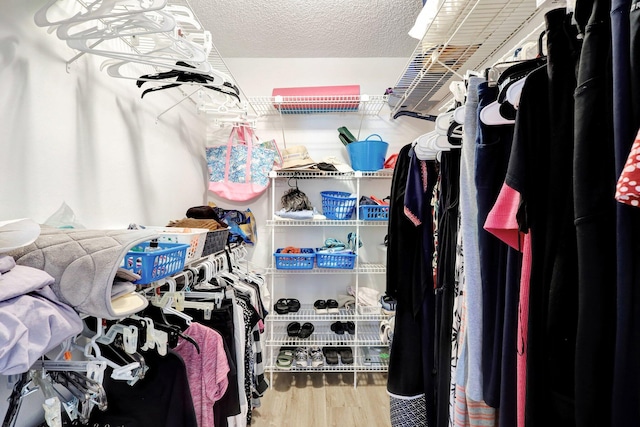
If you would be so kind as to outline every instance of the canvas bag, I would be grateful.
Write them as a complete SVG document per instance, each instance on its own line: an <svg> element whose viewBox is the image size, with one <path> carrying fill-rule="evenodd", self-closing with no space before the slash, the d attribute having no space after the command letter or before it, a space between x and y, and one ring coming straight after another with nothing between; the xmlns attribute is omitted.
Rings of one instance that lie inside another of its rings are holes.
<svg viewBox="0 0 640 427"><path fill-rule="evenodd" d="M260 146L257 142L257 138L250 126L234 126L230 134L226 145L205 148L209 177L209 190L224 199L234 201L246 201L254 198L265 192L269 184L269 173L273 168L276 155L275 151Z"/></svg>

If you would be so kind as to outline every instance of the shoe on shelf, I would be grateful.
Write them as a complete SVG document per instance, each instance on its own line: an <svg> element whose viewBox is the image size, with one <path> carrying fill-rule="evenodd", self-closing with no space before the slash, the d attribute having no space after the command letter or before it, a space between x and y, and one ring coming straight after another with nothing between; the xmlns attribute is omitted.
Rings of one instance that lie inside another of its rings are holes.
<svg viewBox="0 0 640 427"><path fill-rule="evenodd" d="M309 353L307 347L299 347L296 349L295 356L295 362L296 366L303 367L307 367L308 365Z"/></svg>
<svg viewBox="0 0 640 427"><path fill-rule="evenodd" d="M339 305L337 301L333 299L329 299L326 301L327 311L329 313L334 314L338 314L339 312Z"/></svg>
<svg viewBox="0 0 640 427"><path fill-rule="evenodd" d="M314 367L319 367L324 365L324 356L322 350L318 347L312 347L309 351L310 356L311 360L311 366Z"/></svg>
<svg viewBox="0 0 640 427"><path fill-rule="evenodd" d="M290 337L297 337L300 335L301 331L301 324L298 322L292 322L287 325L287 335Z"/></svg>
<svg viewBox="0 0 640 427"><path fill-rule="evenodd" d="M331 324L330 329L337 334L342 335L344 334L345 330L344 324L341 322L335 322Z"/></svg>
<svg viewBox="0 0 640 427"><path fill-rule="evenodd" d="M279 299L274 305L274 310L279 314L287 314L289 311L288 300L286 299Z"/></svg>
<svg viewBox="0 0 640 427"><path fill-rule="evenodd" d="M338 351L342 364L349 365L353 364L354 360L353 356L353 352L351 348L349 347L345 347L343 348L339 348Z"/></svg>
<svg viewBox="0 0 640 427"><path fill-rule="evenodd" d="M327 304L328 303L324 300L316 300L314 303L314 308L317 314L324 314L328 313Z"/></svg>
<svg viewBox="0 0 640 427"><path fill-rule="evenodd" d="M299 311L301 307L299 300L295 299L289 299L287 300L288 312L290 313L294 313Z"/></svg>
<svg viewBox="0 0 640 427"><path fill-rule="evenodd" d="M386 295L382 295L380 298L381 308L382 306L382 312L387 315L394 315L396 310L396 301L395 299L391 297Z"/></svg>
<svg viewBox="0 0 640 427"><path fill-rule="evenodd" d="M276 361L276 366L281 369L290 369L292 365L294 358L294 353L291 349L287 349L281 348L278 354Z"/></svg>
<svg viewBox="0 0 640 427"><path fill-rule="evenodd" d="M324 347L323 346L322 351L325 357L327 365L337 365L339 362L339 358L337 349L333 347Z"/></svg>
<svg viewBox="0 0 640 427"><path fill-rule="evenodd" d="M307 338L313 333L314 329L314 325L308 322L303 323L302 325L298 335L299 338L303 339Z"/></svg>
<svg viewBox="0 0 640 427"><path fill-rule="evenodd" d="M344 330L348 332L350 335L354 335L355 333L355 323L352 321L346 321L348 322L344 322Z"/></svg>
<svg viewBox="0 0 640 427"><path fill-rule="evenodd" d="M274 310L279 314L283 314L294 313L298 311L301 307L300 302L296 299L287 299L283 298L278 300L274 305Z"/></svg>

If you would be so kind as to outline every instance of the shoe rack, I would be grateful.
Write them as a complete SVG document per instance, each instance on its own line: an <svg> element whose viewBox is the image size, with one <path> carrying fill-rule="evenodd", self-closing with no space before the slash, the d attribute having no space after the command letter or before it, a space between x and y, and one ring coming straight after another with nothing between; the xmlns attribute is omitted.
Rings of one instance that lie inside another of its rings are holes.
<svg viewBox="0 0 640 427"><path fill-rule="evenodd" d="M267 337L267 362L265 368L271 375L273 385L273 372L284 371L323 372L342 372L353 373L355 388L357 384L357 374L361 372L386 372L388 368L387 348L379 333L381 321L387 318L379 306L364 306L360 298L360 290L362 286L373 288L384 294L386 273L386 251L382 250L383 243L388 227L388 221L360 219L357 204L353 216L346 220L315 219L311 220L280 219L277 215L266 223L271 235L271 250L274 254L277 249L289 246L305 248L321 248L326 238L337 238L345 242L348 233L355 233L363 243L356 251L356 259L353 269L318 268L297 270L277 269L275 261L267 271L273 304L280 299L297 299L301 305L296 311L279 314L271 306L271 313L266 317ZM271 193L270 202L271 212L279 211L281 195L290 187L296 186L307 195L313 206L322 214L320 191L343 191L354 193L359 201L362 195L384 198L389 195L392 171L366 172L278 171L271 174ZM351 348L353 355L353 363L346 363L339 357L338 363L328 364L326 358L322 366L298 366L294 360L290 367L279 366L276 362L281 349L295 350L300 347L340 350ZM355 291L355 304L335 310L318 310L313 304L319 300L339 299L339 294L346 294L349 286ZM295 322L312 324L314 329L310 336L302 338L287 333L288 326ZM353 329L335 327L335 322L353 322Z"/></svg>

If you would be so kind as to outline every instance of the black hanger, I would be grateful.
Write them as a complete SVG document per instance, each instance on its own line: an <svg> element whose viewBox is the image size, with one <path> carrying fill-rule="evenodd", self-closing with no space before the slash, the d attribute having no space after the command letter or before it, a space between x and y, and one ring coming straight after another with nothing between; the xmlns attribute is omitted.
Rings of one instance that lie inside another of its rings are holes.
<svg viewBox="0 0 640 427"><path fill-rule="evenodd" d="M437 117L438 116L432 115L423 115L419 113L411 111L402 110L395 113L393 117L395 119L401 116L407 116L419 119L424 120L435 122Z"/></svg>
<svg viewBox="0 0 640 427"><path fill-rule="evenodd" d="M186 327L188 326L184 320L178 317L172 318L171 322L168 320L162 308L149 304L141 313L146 317L148 317L152 319L154 323L154 327L168 334L168 344L170 348L175 348L178 343L178 337L182 338L194 345L199 355L200 352L200 348L198 344L194 339L183 332ZM181 323L181 325L175 324L177 323Z"/></svg>
<svg viewBox="0 0 640 427"><path fill-rule="evenodd" d="M223 82L222 86L231 90L230 91L224 90L215 86L207 85L206 83L215 81L213 76L196 72L177 70L170 71L153 74L142 75L136 82L136 86L141 87L148 80L165 80L176 77L176 83L156 87L145 90L140 97L144 97L147 93L176 87L183 83L189 82L202 84L206 87L213 90L232 96L240 102L239 94L239 90L236 86L229 82ZM183 67L196 68L182 61L179 61L175 64Z"/></svg>

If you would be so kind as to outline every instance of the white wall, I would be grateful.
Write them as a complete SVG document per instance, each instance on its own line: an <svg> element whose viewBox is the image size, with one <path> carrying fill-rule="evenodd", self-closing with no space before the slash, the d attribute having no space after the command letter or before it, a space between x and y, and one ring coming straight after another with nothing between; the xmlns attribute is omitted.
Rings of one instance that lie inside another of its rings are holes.
<svg viewBox="0 0 640 427"><path fill-rule="evenodd" d="M133 80L112 78L100 71L101 57L85 55L72 64L68 73L64 63L76 54L54 35L34 25L33 14L42 2L32 1L4 0L0 20L0 167L0 219L26 217L42 222L65 201L72 207L81 223L90 228L126 227L128 223L165 223L166 219L182 215L186 207L202 203L205 198L206 170L201 160L201 153L204 142L204 120L187 101L164 115L156 122L156 116L182 98L177 92L164 91L147 95L143 100Z"/></svg>
<svg viewBox="0 0 640 427"><path fill-rule="evenodd" d="M187 208L213 201L226 208L252 208L258 219L260 243L252 252L252 258L257 265L267 266L271 261L270 239L263 222L271 216L266 194L245 205L217 199L206 192L205 120L187 100L157 119L161 113L183 98L178 92L162 91L140 99L140 91L132 80L114 79L99 70L102 58L86 55L72 63L68 73L64 63L76 54L64 42L33 23L33 14L44 2L33 0L3 0L0 20L0 220L25 217L44 222L64 201L73 209L79 222L89 228L122 228L131 223L165 225L169 220L183 217ZM395 58L377 59L334 58L330 59L236 59L228 61L229 68L247 95L270 95L272 87L361 84L361 93L381 94L396 81L407 60ZM286 144L304 144L316 160L335 154L347 161L346 152L337 139L337 128L344 125L357 132L361 124L358 115L288 117L285 121ZM405 117L393 121L385 108L379 116L362 120L361 138L376 132L391 144L389 154L431 128L429 123ZM16 426L35 425L40 416L41 393L28 396ZM260 119L257 132L262 139L275 138L283 148L282 126L276 119ZM9 388L6 377L0 376L0 417L4 416ZM225 139L229 128L216 128L219 140Z"/></svg>

